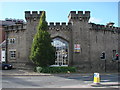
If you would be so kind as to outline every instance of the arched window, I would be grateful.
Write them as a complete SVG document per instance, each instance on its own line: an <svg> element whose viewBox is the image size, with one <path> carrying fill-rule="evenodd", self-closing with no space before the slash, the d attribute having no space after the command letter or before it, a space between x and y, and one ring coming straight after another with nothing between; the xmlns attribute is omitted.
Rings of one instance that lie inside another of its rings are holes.
<svg viewBox="0 0 120 90"><path fill-rule="evenodd" d="M61 38L57 37L58 38L54 38L52 44L56 49L56 53L55 54L56 56L55 65L62 66L68 65L69 63L68 57L69 53L69 49L68 42L65 40Z"/></svg>

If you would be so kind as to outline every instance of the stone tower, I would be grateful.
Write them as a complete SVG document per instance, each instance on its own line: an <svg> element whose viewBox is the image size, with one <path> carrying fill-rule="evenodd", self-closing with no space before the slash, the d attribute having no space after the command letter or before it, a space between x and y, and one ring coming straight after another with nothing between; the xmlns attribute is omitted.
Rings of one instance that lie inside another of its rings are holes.
<svg viewBox="0 0 120 90"><path fill-rule="evenodd" d="M90 39L89 36L90 38L89 33L89 26L88 22L90 17L90 11L85 11L85 13L82 12L84 11L78 11L78 13L75 11L71 11L68 17L69 18L69 22L73 23L72 24L72 47L73 49L72 53L73 51L73 55L72 59L73 57L72 61L73 59L72 64L74 65L81 68L87 67L91 67L90 64L90 56L89 58L90 50L90 42L89 44ZM74 52L75 46L76 44L80 45L80 52Z"/></svg>
<svg viewBox="0 0 120 90"><path fill-rule="evenodd" d="M42 13L42 11L38 12L36 11L29 12L31 11L25 11L25 18L27 22L27 24L26 28L27 26L26 31L26 53L27 51L26 56L27 56L27 60L29 60L30 51L31 49L32 43L34 36L37 31L37 27L40 17Z"/></svg>

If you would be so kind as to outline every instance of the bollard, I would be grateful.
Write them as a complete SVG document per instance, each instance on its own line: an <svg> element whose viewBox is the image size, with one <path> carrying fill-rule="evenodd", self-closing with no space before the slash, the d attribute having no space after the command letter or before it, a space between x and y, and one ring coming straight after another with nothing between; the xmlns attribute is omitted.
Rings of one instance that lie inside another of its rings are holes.
<svg viewBox="0 0 120 90"><path fill-rule="evenodd" d="M100 78L99 73L94 73L94 83L99 84L100 82Z"/></svg>

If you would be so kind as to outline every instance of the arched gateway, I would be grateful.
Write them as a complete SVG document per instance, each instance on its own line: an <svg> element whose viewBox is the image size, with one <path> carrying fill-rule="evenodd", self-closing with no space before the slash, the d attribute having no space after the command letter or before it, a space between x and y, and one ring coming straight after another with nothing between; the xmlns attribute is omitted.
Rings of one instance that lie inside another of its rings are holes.
<svg viewBox="0 0 120 90"><path fill-rule="evenodd" d="M57 37L52 40L53 41L52 44L56 49L55 57L56 55L55 64L57 66L68 66L69 62L69 55L68 57L69 53L68 55L69 51L69 47L68 44L69 46L68 42L61 38Z"/></svg>

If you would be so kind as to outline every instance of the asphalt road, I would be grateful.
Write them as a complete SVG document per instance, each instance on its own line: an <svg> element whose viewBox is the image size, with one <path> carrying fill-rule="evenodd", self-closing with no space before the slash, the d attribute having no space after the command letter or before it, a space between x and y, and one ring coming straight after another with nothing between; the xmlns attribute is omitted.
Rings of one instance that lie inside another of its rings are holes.
<svg viewBox="0 0 120 90"><path fill-rule="evenodd" d="M119 79L117 78L120 78L120 76L117 75L119 74L104 74L100 75L101 79L101 80L100 84L97 84L97 85L93 83L93 75L89 74L55 74L57 75L53 74L55 75L45 76L2 76L2 88L118 88L119 85L118 84Z"/></svg>

